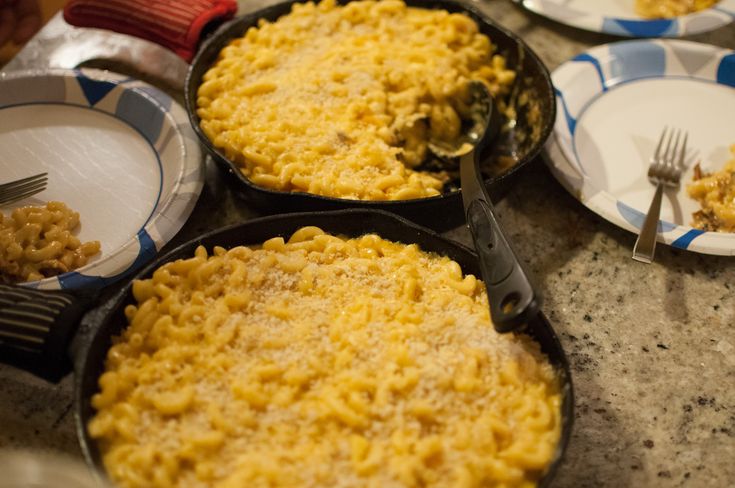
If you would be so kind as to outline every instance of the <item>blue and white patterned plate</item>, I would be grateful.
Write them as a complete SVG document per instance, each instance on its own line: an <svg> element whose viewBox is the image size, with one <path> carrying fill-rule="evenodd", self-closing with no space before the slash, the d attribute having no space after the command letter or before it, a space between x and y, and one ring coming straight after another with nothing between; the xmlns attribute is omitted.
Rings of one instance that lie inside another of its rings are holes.
<svg viewBox="0 0 735 488"><path fill-rule="evenodd" d="M184 109L163 92L143 82L104 71L86 70L56 70L37 72L11 72L0 76L0 181L12 180L45 171L49 173L49 185L45 191L13 206L38 205L53 200L62 201L80 214L81 226L78 236L82 241L97 240L101 241L101 253L80 269L26 285L46 289L98 288L123 278L154 257L159 249L177 233L190 215L202 189L204 176L201 150ZM2 209L5 214L13 207Z"/></svg>
<svg viewBox="0 0 735 488"><path fill-rule="evenodd" d="M557 179L586 206L614 224L638 234L654 193L654 186L646 179L649 161L664 126L688 131L687 167L679 189L664 193L658 240L674 247L707 254L735 255L735 234L700 231L689 226L693 212L699 210L699 204L687 195L686 184L691 181L694 164L699 161L704 172L720 169L732 157L728 148L735 140L735 52L705 44L676 40L633 40L598 46L563 64L552 73L558 107L554 130L545 148L546 161Z"/></svg>
<svg viewBox="0 0 735 488"><path fill-rule="evenodd" d="M670 19L662 19L646 20L637 15L634 9L634 0L514 0L531 11L564 24L591 31L630 37L679 37L709 31L731 23L735 17L735 0L721 0L711 8L691 14Z"/></svg>

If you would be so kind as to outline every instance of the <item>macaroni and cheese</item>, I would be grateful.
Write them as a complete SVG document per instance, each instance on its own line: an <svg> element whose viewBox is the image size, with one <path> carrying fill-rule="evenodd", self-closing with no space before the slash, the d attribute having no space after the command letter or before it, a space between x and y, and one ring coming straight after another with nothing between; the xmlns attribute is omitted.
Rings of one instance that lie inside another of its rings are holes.
<svg viewBox="0 0 735 488"><path fill-rule="evenodd" d="M486 35L479 32L477 24L467 15L439 10L408 7L400 0L361 0L338 6L334 0L324 0L319 3L294 4L290 13L273 22L261 21L221 51L219 59L205 75L198 90L197 111L203 132L228 158L241 166L242 173L256 185L273 189L360 200L402 200L440 195L447 173L423 171L418 166L427 159L427 139L453 141L459 136L463 119L469 117L467 81L474 78L485 82L503 110L503 95L507 95L515 77Z"/></svg>
<svg viewBox="0 0 735 488"><path fill-rule="evenodd" d="M9 217L4 217L0 212L0 282L14 283L39 280L73 270L85 265L89 258L100 252L100 241L81 242L73 233L79 224L79 214L68 208L63 202L49 202L44 206L28 206L14 209Z"/></svg>
<svg viewBox="0 0 735 488"><path fill-rule="evenodd" d="M193 257L167 263L153 273L152 278L133 282L134 303L125 309L129 325L113 343L92 404L97 412L87 427L101 448L104 465L111 479L122 487L493 487L533 487L550 464L560 436L560 387L557 375L536 344L525 336L496 334L491 324L484 285L472 275L464 275L456 262L409 245L390 242L372 234L350 239L329 235L314 227L303 227L286 240L277 236L258 247L214 248L211 256L200 246Z"/></svg>
<svg viewBox="0 0 735 488"><path fill-rule="evenodd" d="M719 171L703 175L698 164L695 168L694 181L687 186L688 195L697 200L703 209L693 214L692 226L706 231L735 232L735 144L730 147L734 157Z"/></svg>
<svg viewBox="0 0 735 488"><path fill-rule="evenodd" d="M636 12L641 16L647 18L670 18L684 15L709 8L716 4L718 0L636 0L635 5Z"/></svg>

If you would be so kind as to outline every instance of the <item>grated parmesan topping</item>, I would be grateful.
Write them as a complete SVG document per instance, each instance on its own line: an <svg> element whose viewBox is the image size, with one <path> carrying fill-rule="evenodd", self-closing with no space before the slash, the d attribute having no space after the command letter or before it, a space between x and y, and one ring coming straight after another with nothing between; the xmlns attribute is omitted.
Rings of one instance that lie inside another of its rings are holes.
<svg viewBox="0 0 735 488"><path fill-rule="evenodd" d="M372 235L343 240L314 228L302 228L287 242L275 237L259 248L215 249L212 257L201 247L194 258L166 264L149 279L134 283L134 294L138 304L127 309L130 325L109 352L100 392L92 400L97 412L88 429L100 444L108 473L119 486L247 487L370 487L533 486L551 461L560 434L559 385L553 369L534 342L523 336L497 334L490 323L484 286L471 275L463 276L457 263L413 246L393 243Z"/></svg>

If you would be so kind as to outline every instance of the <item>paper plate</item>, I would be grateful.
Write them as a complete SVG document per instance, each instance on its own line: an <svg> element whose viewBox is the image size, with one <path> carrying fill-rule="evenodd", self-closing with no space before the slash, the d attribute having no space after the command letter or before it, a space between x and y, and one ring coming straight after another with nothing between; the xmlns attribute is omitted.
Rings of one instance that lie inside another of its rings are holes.
<svg viewBox="0 0 735 488"><path fill-rule="evenodd" d="M596 47L561 65L552 75L557 97L557 117L553 133L545 148L545 158L554 175L582 203L609 221L627 230L638 233L656 188L646 179L649 162L664 126L688 131L687 168L682 177L680 189L665 192L660 218L658 241L683 249L709 254L735 255L735 234L702 231L690 227L692 213L700 209L699 204L687 195L686 184L692 181L693 164L700 160L704 171L718 170L732 157L728 149L735 139L735 52L704 44L675 40L633 40Z"/></svg>
<svg viewBox="0 0 735 488"><path fill-rule="evenodd" d="M591 31L630 37L679 37L709 31L731 23L735 17L735 0L721 0L711 8L676 18L647 20L637 15L634 9L634 0L515 0L520 4L531 11L564 24Z"/></svg>
<svg viewBox="0 0 735 488"><path fill-rule="evenodd" d="M49 184L45 191L1 210L6 214L14 207L43 204L53 200L61 201L80 214L81 227L77 235L82 241L97 240L101 241L101 253L91 259L87 265L72 272L26 284L43 289L63 289L98 288L123 278L154 257L159 249L175 235L191 213L201 191L204 177L201 151L184 109L163 92L143 82L98 70L54 70L41 72L12 72L0 76L0 181L9 181L42 172L49 172Z"/></svg>

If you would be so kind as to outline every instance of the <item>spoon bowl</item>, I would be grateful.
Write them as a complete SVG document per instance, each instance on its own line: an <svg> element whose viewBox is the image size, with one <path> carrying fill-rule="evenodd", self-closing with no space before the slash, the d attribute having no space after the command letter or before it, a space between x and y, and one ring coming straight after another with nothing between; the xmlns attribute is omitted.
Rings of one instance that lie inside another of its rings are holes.
<svg viewBox="0 0 735 488"><path fill-rule="evenodd" d="M428 148L434 155L443 160L451 160L462 156L472 151L485 146L487 142L496 136L500 127L501 117L495 106L493 98L484 83L474 80L468 83L470 114L470 119L464 123L465 128L459 138L452 142L436 139L428 140Z"/></svg>

